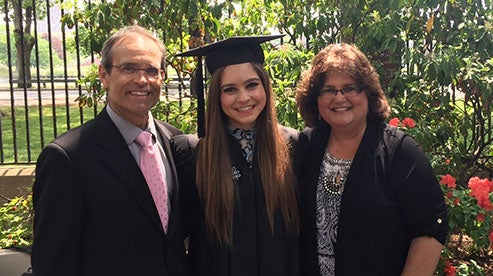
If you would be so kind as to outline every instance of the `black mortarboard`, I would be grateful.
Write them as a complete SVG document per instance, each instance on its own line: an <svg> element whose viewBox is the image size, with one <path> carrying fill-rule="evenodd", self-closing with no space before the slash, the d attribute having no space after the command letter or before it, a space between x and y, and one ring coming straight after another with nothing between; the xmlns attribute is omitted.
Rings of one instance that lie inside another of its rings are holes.
<svg viewBox="0 0 493 276"><path fill-rule="evenodd" d="M197 84L196 90L198 103L198 133L199 137L205 136L204 121L205 114L204 101L204 93L202 67L202 57L204 57L208 71L212 74L219 68L229 65L238 64L249 62L264 63L264 54L260 44L272 40L285 36L281 34L279 35L245 36L237 37L233 37L203 46L184 52L178 54L175 56L194 56L198 57L198 62L197 71L195 74L196 80L193 82Z"/></svg>

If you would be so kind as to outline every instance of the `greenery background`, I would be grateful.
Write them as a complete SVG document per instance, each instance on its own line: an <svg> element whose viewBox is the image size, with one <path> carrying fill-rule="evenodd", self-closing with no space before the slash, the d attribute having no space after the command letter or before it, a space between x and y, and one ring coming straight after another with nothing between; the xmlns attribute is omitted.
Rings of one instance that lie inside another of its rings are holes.
<svg viewBox="0 0 493 276"><path fill-rule="evenodd" d="M78 40L84 53L98 53L104 40L116 29L122 26L137 23L156 32L163 40L170 54L167 59L169 76L184 81L189 78L197 63L191 58L178 58L171 55L203 44L236 35L285 33L281 47L266 46L266 66L270 73L276 94L279 119L283 124L302 129L303 125L294 105L293 93L301 72L306 68L312 56L329 43L343 42L356 44L369 57L381 76L381 81L392 106L392 116L400 119L411 118L416 122L416 127L407 129L427 153L438 176L449 174L456 178L457 185L447 202L453 213L451 221L452 233L459 235L460 242L448 244L437 272L451 274L450 264L459 275L485 275L491 271L491 247L483 241L462 242L463 237L471 238L473 231L479 231L484 238L492 234L492 211L478 208L467 186L471 177L477 176L483 179L491 179L493 175L493 133L492 129L493 75L493 4L491 0L456 0L436 1L432 0L282 1L255 0L251 1L141 1L134 0L92 1L90 8L86 1L71 1L56 3L67 11L61 21L69 29L79 28ZM187 133L195 131L196 102L188 98L178 101L168 97L154 109L155 115L176 125ZM79 99L81 104L91 106L104 97L97 81L89 69L81 82L89 92ZM486 214L486 220L477 220L478 214ZM29 245L30 239L19 234ZM444 191L449 192L449 187L444 185ZM455 204L457 197L461 203Z"/></svg>

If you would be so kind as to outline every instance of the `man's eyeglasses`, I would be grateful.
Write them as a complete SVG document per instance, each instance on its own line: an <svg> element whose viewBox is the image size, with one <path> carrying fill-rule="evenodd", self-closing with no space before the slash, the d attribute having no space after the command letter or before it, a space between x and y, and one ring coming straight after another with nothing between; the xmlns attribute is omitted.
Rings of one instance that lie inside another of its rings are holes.
<svg viewBox="0 0 493 276"><path fill-rule="evenodd" d="M323 97L327 98L335 97L339 92L343 95L347 97L353 97L359 94L364 90L363 86L354 85L350 85L340 89L336 89L329 87L324 87L319 93L319 97Z"/></svg>
<svg viewBox="0 0 493 276"><path fill-rule="evenodd" d="M124 64L122 65L112 65L111 67L117 68L120 72L126 75L132 76L137 74L137 72L142 71L146 74L147 77L152 78L158 78L162 70L151 66L152 67L144 68L139 68L138 66L131 64Z"/></svg>

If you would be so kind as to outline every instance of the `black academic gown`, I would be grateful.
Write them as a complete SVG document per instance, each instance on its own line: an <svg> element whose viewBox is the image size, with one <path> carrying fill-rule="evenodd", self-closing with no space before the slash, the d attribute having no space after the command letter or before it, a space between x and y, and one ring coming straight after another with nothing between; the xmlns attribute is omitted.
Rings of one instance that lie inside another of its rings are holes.
<svg viewBox="0 0 493 276"><path fill-rule="evenodd" d="M234 179L236 196L234 206L233 243L231 247L218 245L208 239L205 232L203 207L201 206L194 180L195 174L194 166L195 158L185 158L191 153L183 153L189 151L194 151L196 142L190 142L191 137L186 138L182 136L175 139L173 143L178 150L176 161L180 181L185 186L183 202L188 213L184 215L191 220L187 223L191 229L190 248L190 254L193 261L194 275L235 276L282 276L299 275L299 259L298 238L294 231L286 229L280 212L275 214L274 231L270 230L266 209L264 194L260 178L257 160L254 159L251 165L244 159L239 143L231 136L229 140L229 145L232 161L232 175ZM294 130L283 128L286 134L294 138Z"/></svg>

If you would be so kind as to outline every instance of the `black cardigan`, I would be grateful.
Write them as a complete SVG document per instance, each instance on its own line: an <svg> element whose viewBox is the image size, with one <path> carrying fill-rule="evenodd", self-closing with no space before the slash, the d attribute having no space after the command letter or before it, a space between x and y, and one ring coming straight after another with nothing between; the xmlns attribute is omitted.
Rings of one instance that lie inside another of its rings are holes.
<svg viewBox="0 0 493 276"><path fill-rule="evenodd" d="M392 127L383 124L368 124L350 169L342 198L339 220L336 250L336 275L400 275L406 260L408 249L413 238L423 236L431 236L443 244L448 232L447 213L443 195L429 161L413 139ZM315 219L316 197L316 190L321 162L325 151L330 131L328 124L318 127L305 129L300 138L301 147L297 157L300 165L300 211L302 226L300 239L301 275L320 275L317 248L317 231Z"/></svg>

